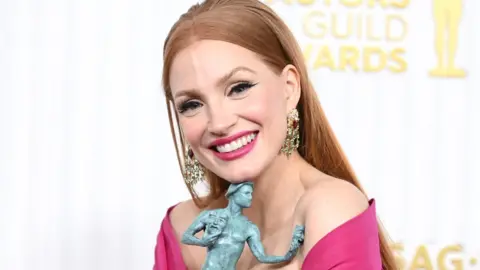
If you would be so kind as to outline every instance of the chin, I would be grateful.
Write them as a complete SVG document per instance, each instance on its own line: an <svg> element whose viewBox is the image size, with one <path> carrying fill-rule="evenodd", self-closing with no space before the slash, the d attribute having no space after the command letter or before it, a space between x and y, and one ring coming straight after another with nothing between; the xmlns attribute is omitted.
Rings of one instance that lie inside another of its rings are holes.
<svg viewBox="0 0 480 270"><path fill-rule="evenodd" d="M250 173L235 173L237 174L228 173L222 174L226 177L221 177L231 183L238 184L236 183L241 183L247 181L251 181L256 178L258 174L248 172Z"/></svg>
<svg viewBox="0 0 480 270"><path fill-rule="evenodd" d="M227 176L223 178L232 183L238 183L248 181L252 181L258 178L261 174L264 168L264 161L254 158L250 159L246 159L239 162L235 164L228 164L231 166L226 166L221 169L222 174Z"/></svg>

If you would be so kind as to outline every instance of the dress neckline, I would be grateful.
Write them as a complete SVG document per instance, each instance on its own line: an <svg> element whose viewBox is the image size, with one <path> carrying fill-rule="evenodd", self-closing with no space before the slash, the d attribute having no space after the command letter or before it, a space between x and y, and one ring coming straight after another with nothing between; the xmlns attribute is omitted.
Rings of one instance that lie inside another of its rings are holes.
<svg viewBox="0 0 480 270"><path fill-rule="evenodd" d="M366 226L370 227L372 220L372 215L375 222L376 222L376 208L374 199L369 199L369 207L361 213L340 225L328 233L318 241L306 255L302 265L301 270L305 266L310 264L310 261L313 261L317 255L322 253L324 250L328 249L331 244L340 239L338 239L337 235L342 235L341 231L348 231L351 227L360 228ZM172 258L178 265L182 269L187 269L181 253L180 243L177 238L170 219L170 213L178 204L169 207L166 216L162 224L162 228L167 236L174 241L171 247L174 258Z"/></svg>

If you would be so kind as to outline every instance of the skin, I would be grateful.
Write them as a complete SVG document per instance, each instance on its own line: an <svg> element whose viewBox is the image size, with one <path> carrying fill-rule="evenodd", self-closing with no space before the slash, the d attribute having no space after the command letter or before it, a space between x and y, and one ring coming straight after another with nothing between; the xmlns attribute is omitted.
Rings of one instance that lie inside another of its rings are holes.
<svg viewBox="0 0 480 270"><path fill-rule="evenodd" d="M237 269L299 269L305 257L313 246L329 232L367 209L368 201L364 194L348 182L326 175L309 164L295 151L289 158L278 154L286 133L286 115L297 106L301 91L299 74L294 66L288 65L279 73L272 70L254 53L242 47L222 41L202 40L193 44L177 54L171 67L170 81L181 129L187 142L191 147L197 159L206 167L221 177L235 183L247 180L254 181L255 188L251 206L242 213L252 222L257 225L262 236L262 241L266 254L285 254L289 248L295 224L305 224L305 240L296 257L281 268L266 264L260 264L248 248L244 250L237 264ZM258 132L256 145L253 150L242 158L231 161L224 161L217 158L208 146L213 140L246 130L253 130ZM171 212L170 217L179 240L201 211L190 200L181 203ZM181 244L182 254L188 269L200 269L206 257L206 248ZM237 70L225 80L220 79L233 70Z"/></svg>

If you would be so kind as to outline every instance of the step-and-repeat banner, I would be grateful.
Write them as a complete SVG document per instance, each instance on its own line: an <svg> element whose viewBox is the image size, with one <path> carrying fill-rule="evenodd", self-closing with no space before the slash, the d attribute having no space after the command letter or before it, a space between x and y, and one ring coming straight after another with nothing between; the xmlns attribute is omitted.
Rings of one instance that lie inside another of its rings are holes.
<svg viewBox="0 0 480 270"><path fill-rule="evenodd" d="M403 269L480 269L480 176L479 172L480 106L480 60L475 48L480 48L479 0L265 0L285 20L299 41L307 61L311 77L332 125L369 195L377 199L379 216L393 241L397 257Z"/></svg>

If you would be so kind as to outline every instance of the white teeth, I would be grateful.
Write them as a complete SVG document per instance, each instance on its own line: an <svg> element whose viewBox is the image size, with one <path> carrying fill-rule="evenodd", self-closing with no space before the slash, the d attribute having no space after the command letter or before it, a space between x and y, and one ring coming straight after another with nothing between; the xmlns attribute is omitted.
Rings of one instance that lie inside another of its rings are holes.
<svg viewBox="0 0 480 270"><path fill-rule="evenodd" d="M241 140L242 144L245 145L248 143L247 138L246 137L242 137Z"/></svg>
<svg viewBox="0 0 480 270"><path fill-rule="evenodd" d="M216 145L216 149L217 151L222 153L235 151L251 142L256 136L256 134L252 133L248 135L246 135L234 141L223 145L217 146Z"/></svg>

